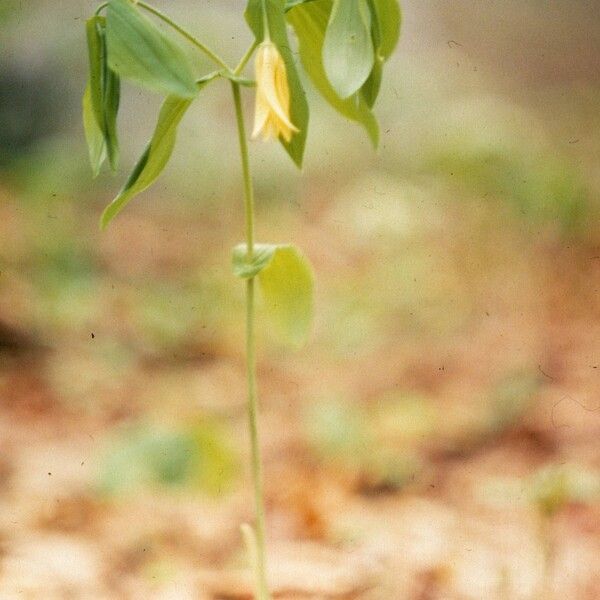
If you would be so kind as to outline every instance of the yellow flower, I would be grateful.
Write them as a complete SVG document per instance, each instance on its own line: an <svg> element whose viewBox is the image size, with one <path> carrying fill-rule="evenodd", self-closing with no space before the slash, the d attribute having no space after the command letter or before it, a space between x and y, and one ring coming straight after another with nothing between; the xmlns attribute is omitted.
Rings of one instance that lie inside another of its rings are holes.
<svg viewBox="0 0 600 600"><path fill-rule="evenodd" d="M276 139L280 136L287 142L291 141L292 134L299 131L292 123L290 119L290 97L285 64L276 46L270 40L266 40L258 48L255 65L256 75L256 101L254 127L252 135L253 140L262 135L263 140Z"/></svg>

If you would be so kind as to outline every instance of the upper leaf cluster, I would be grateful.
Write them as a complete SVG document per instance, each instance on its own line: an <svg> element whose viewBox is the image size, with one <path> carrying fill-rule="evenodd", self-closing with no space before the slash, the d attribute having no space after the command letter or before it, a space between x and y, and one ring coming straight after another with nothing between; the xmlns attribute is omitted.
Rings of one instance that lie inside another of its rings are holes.
<svg viewBox="0 0 600 600"><path fill-rule="evenodd" d="M163 170L172 154L178 125L199 90L210 81L220 76L228 78L241 86L254 83L241 78L239 71L230 69L215 55L210 56L223 68L198 80L186 53L175 40L160 29L143 13L143 9L161 18L190 41L206 51L202 44L156 9L140 1L124 0L108 0L86 24L89 59L89 78L83 100L83 119L93 171L96 176L106 158L114 171L117 167L119 154L117 127L121 78L126 78L149 89L166 95L153 136L121 191L103 213L101 224L104 228L133 197L151 185ZM378 140L378 125L372 109L379 92L384 64L398 41L400 25L400 10L396 0L260 0L248 0L245 16L258 44L268 39L275 44L285 64L289 88L291 121L298 130L289 140L279 139L297 166L302 166L309 121L309 108L288 35L288 24L297 38L300 60L306 73L316 89L331 106L343 116L362 125L376 147ZM106 8L106 16L99 15L101 8Z"/></svg>

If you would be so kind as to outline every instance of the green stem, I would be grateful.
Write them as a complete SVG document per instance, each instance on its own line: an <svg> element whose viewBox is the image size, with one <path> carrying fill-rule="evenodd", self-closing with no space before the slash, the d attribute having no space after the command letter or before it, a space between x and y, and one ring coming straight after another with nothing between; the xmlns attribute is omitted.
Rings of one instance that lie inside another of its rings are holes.
<svg viewBox="0 0 600 600"><path fill-rule="evenodd" d="M169 17L158 9L140 0L135 4L144 9L163 21L176 31L196 47L217 64L229 72L231 71L228 65L218 55L190 33L177 24ZM109 2L104 2L96 9L95 14L100 14L101 11L109 5Z"/></svg>
<svg viewBox="0 0 600 600"><path fill-rule="evenodd" d="M254 320L255 278L248 278L246 286L246 347L249 427L251 444L251 457L254 488L256 519L257 562L256 566L257 578L257 600L270 600L266 574L265 523L265 517L262 466L259 441L257 412L258 408L256 385L256 365ZM243 112L241 103L240 84L231 81L235 107L244 183L245 201L246 240L248 257L251 261L254 249L254 203L253 190Z"/></svg>
<svg viewBox="0 0 600 600"><path fill-rule="evenodd" d="M230 71L229 66L214 52L196 38L173 21L166 15L159 10L140 0L137 4L166 23L195 46L203 52L212 60L226 70Z"/></svg>
<svg viewBox="0 0 600 600"><path fill-rule="evenodd" d="M266 5L266 0L261 0L261 9L263 20L263 41L271 41L270 31L270 27L268 19L268 15Z"/></svg>
<svg viewBox="0 0 600 600"><path fill-rule="evenodd" d="M246 65L250 59L254 51L259 44L258 40L255 40L246 52L232 73L237 76L240 75Z"/></svg>
<svg viewBox="0 0 600 600"><path fill-rule="evenodd" d="M249 155L245 129L244 117L241 102L240 85L236 82L231 82L234 99L238 131L244 186L246 237L248 260L252 259L254 248L254 197L252 179L249 162Z"/></svg>
<svg viewBox="0 0 600 600"><path fill-rule="evenodd" d="M97 16L100 15L101 11L105 9L109 4L109 2L103 2L103 3L99 5L96 9L94 14Z"/></svg>

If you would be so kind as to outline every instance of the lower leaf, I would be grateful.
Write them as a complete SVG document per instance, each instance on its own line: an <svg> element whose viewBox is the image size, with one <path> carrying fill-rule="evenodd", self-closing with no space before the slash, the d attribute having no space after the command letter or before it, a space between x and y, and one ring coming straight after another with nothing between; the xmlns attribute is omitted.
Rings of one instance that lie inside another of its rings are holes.
<svg viewBox="0 0 600 600"><path fill-rule="evenodd" d="M313 317L313 305L314 281L312 269L309 262L296 247L289 245L277 247L272 259L264 269L259 273L258 278L263 297L269 314L273 320L275 325L284 339L294 346L299 347L304 344L308 336Z"/></svg>
<svg viewBox="0 0 600 600"><path fill-rule="evenodd" d="M248 279L254 277L259 274L261 270L265 268L272 259L278 246L271 244L255 244L253 248L253 253L251 258L248 257L247 248L247 244L240 244L234 247L232 255L232 266L234 274L241 278Z"/></svg>
<svg viewBox="0 0 600 600"><path fill-rule="evenodd" d="M307 339L313 316L314 277L310 263L294 245L254 244L252 257L248 258L246 244L239 244L234 248L232 258L234 275L246 279L257 277L268 312L281 336L293 346L300 347Z"/></svg>

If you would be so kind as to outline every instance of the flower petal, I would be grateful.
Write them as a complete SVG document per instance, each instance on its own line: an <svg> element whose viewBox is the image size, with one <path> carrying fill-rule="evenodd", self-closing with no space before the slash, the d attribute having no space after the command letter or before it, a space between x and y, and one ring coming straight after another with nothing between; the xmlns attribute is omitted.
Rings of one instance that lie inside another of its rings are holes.
<svg viewBox="0 0 600 600"><path fill-rule="evenodd" d="M290 107L290 95L285 64L276 46L270 41L264 41L258 49L255 62L256 80L257 84L254 128L252 134L253 140L260 135L265 140L281 136L287 143L291 140L292 132L300 131L292 124L289 113Z"/></svg>
<svg viewBox="0 0 600 600"><path fill-rule="evenodd" d="M252 139L256 139L264 128L270 114L270 108L261 91L257 90L255 105L255 115L253 131L251 135Z"/></svg>

